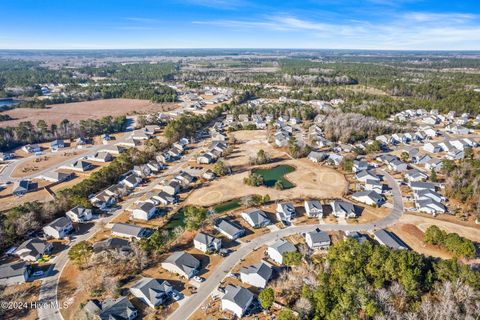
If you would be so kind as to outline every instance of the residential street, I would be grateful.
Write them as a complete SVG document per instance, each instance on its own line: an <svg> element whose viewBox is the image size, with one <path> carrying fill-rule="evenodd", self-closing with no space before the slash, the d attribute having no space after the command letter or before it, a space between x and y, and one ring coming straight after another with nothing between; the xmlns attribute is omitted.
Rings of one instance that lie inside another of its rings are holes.
<svg viewBox="0 0 480 320"><path fill-rule="evenodd" d="M254 249L275 241L280 238L299 233L303 233L312 231L318 228L324 231L371 231L375 229L382 229L392 225L403 215L403 201L399 187L395 180L386 172L382 170L377 170L380 174L384 175L384 179L392 190L393 196L393 208L388 216L378 221L364 224L351 224L347 225L333 224L312 225L294 226L276 231L271 232L256 238L247 243L242 244L240 248L231 254L220 264L216 268L199 288L197 293L187 298L175 312L171 314L168 319L175 320L186 320L202 305L203 305L225 277L234 267L238 262L253 251Z"/></svg>

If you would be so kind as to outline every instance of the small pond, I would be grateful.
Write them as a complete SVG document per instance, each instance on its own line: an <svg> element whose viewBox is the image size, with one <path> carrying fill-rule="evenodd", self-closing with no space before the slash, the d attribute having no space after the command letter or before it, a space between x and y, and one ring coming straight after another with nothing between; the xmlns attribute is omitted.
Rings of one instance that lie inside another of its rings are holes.
<svg viewBox="0 0 480 320"><path fill-rule="evenodd" d="M289 181L283 176L289 173L295 171L294 167L287 165L281 165L270 168L264 169L256 169L252 172L262 176L264 180L264 185L268 187L274 187L276 182L280 181L285 189L294 188L292 187L296 186Z"/></svg>

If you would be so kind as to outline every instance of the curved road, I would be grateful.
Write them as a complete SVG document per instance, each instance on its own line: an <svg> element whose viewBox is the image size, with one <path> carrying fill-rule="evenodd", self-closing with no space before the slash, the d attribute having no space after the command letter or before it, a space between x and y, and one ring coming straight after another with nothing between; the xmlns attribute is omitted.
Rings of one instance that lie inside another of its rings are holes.
<svg viewBox="0 0 480 320"><path fill-rule="evenodd" d="M385 171L378 169L376 171L383 175L387 183L392 190L393 198L393 208L388 216L380 220L374 222L363 224L351 224L347 225L333 224L311 225L293 226L283 229L265 234L254 239L247 243L242 244L239 249L232 253L222 261L210 275L206 281L201 284L196 293L186 299L175 312L170 315L167 319L176 320L186 320L204 303L219 285L225 277L235 266L240 260L249 254L255 249L281 238L295 234L312 231L318 228L324 231L372 231L375 229L382 229L393 225L402 215L404 210L402 197L400 189L396 181Z"/></svg>
<svg viewBox="0 0 480 320"><path fill-rule="evenodd" d="M40 289L39 299L38 303L46 306L38 309L38 318L41 320L64 320L60 312L60 306L58 304L57 295L60 276L68 261L68 247L55 257L53 270L49 271L51 275L43 279ZM81 241L90 239L100 228L100 226L105 225L111 221L122 212L129 207L143 195L153 190L165 177L178 173L184 165L199 154L202 148L198 147L184 157L177 163L168 167L162 174L158 176L139 192L133 194L111 215L102 219L97 220L91 228L84 234L77 236L73 235L73 239L69 247Z"/></svg>

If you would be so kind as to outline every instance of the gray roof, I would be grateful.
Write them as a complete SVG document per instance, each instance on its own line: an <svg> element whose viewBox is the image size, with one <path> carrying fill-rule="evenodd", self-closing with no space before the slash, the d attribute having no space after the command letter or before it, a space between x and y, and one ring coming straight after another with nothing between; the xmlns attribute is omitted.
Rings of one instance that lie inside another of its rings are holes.
<svg viewBox="0 0 480 320"><path fill-rule="evenodd" d="M29 188L30 182L29 180L19 180L14 183L12 191L13 193L18 192L27 192Z"/></svg>
<svg viewBox="0 0 480 320"><path fill-rule="evenodd" d="M396 235L385 230L382 229L377 231L374 234L377 239L377 240L381 241L384 245L393 249L406 249L407 247Z"/></svg>
<svg viewBox="0 0 480 320"><path fill-rule="evenodd" d="M143 202L139 208L141 210L148 213L149 211L155 207L155 205L153 203L149 202Z"/></svg>
<svg viewBox="0 0 480 320"><path fill-rule="evenodd" d="M240 273L247 274L257 274L264 279L268 281L271 277L273 272L271 266L262 261L256 264L246 267L241 268Z"/></svg>
<svg viewBox="0 0 480 320"><path fill-rule="evenodd" d="M317 230L306 233L310 236L313 244L325 243L326 242L330 243L330 237L327 233L317 229Z"/></svg>
<svg viewBox="0 0 480 320"><path fill-rule="evenodd" d="M305 203L309 210L316 209L320 210L321 212L323 209L323 208L321 204L318 200L306 200Z"/></svg>
<svg viewBox="0 0 480 320"><path fill-rule="evenodd" d="M73 208L68 211L75 213L74 214L78 216L82 216L82 215L91 213L93 211L90 209L84 208L80 206L77 206Z"/></svg>
<svg viewBox="0 0 480 320"><path fill-rule="evenodd" d="M248 306L249 302L253 299L254 295L251 291L240 286L228 285L225 290L226 292L222 299L223 300L225 300L230 301L239 306L244 310Z"/></svg>
<svg viewBox="0 0 480 320"><path fill-rule="evenodd" d="M335 212L339 211L343 211L347 213L347 214L353 212L351 213L355 213L355 209L354 205L348 202L341 200L337 200L333 202L334 209Z"/></svg>
<svg viewBox="0 0 480 320"><path fill-rule="evenodd" d="M198 232L194 239L194 240L203 244L205 244L207 245L213 242L214 241L216 241L221 240L202 232Z"/></svg>
<svg viewBox="0 0 480 320"><path fill-rule="evenodd" d="M25 269L29 267L28 266L25 262L21 261L19 262L14 262L6 264L1 264L0 267L0 279L9 278L23 275L25 271Z"/></svg>
<svg viewBox="0 0 480 320"><path fill-rule="evenodd" d="M42 175L44 177L52 179L59 181L62 181L67 179L71 177L72 175L72 173L66 173L54 171L50 171Z"/></svg>
<svg viewBox="0 0 480 320"><path fill-rule="evenodd" d="M102 320L126 320L130 318L132 314L136 313L136 309L128 299L128 297L121 297L115 300L111 299L107 299L100 303L98 300L92 300L88 302L85 306L85 310L91 314L98 314L98 317Z"/></svg>
<svg viewBox="0 0 480 320"><path fill-rule="evenodd" d="M291 243L285 240L279 240L277 241L268 247L275 249L282 255L287 252L292 252L297 251L296 247Z"/></svg>
<svg viewBox="0 0 480 320"><path fill-rule="evenodd" d="M383 197L375 191L371 190L366 190L368 191L363 191L357 192L352 195L353 198L366 196L368 197L372 200L376 202L379 202L383 200Z"/></svg>
<svg viewBox="0 0 480 320"><path fill-rule="evenodd" d="M140 290L151 303L156 306L164 302L168 297L168 291L172 290L172 286L169 282L165 281L161 281L156 279L145 277L140 280L130 288L134 288Z"/></svg>
<svg viewBox="0 0 480 320"><path fill-rule="evenodd" d="M201 262L192 255L184 251L178 251L180 252L175 252L168 257L165 261L167 263L171 263L175 265L180 269L184 271L186 274L190 274L192 270L199 270L201 266Z"/></svg>
<svg viewBox="0 0 480 320"><path fill-rule="evenodd" d="M24 255L30 255L35 257L40 254L43 254L48 244L47 242L38 238L33 238L23 242L16 250L17 252L26 249L30 251Z"/></svg>
<svg viewBox="0 0 480 320"><path fill-rule="evenodd" d="M244 213L249 216L252 221L255 225L262 225L266 223L270 223L270 221L266 215L262 210L254 208L246 210L245 209Z"/></svg>
<svg viewBox="0 0 480 320"><path fill-rule="evenodd" d="M67 217L60 217L53 221L49 224L47 226L51 227L56 230L61 230L66 226L72 223L71 222Z"/></svg>
<svg viewBox="0 0 480 320"><path fill-rule="evenodd" d="M114 232L126 235L137 237L144 231L144 228L139 226L123 223L115 223L112 228L112 232Z"/></svg>
<svg viewBox="0 0 480 320"><path fill-rule="evenodd" d="M410 182L410 187L416 189L424 189L435 190L435 185L431 183L427 182Z"/></svg>
<svg viewBox="0 0 480 320"><path fill-rule="evenodd" d="M123 239L119 238L110 238L105 240L97 242L98 243L93 244L93 248L94 252L100 252L106 250L130 250L131 248L129 243L128 240Z"/></svg>
<svg viewBox="0 0 480 320"><path fill-rule="evenodd" d="M234 236L239 232L244 231L244 229L230 221L223 219L221 219L219 223L215 226L220 230L221 230L225 233L233 237Z"/></svg>

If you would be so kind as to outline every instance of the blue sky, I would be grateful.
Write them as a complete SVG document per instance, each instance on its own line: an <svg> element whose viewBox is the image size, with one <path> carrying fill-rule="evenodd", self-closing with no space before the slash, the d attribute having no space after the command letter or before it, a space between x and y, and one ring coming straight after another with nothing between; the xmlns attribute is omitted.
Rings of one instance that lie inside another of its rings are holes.
<svg viewBox="0 0 480 320"><path fill-rule="evenodd" d="M476 0L443 1L439 0L351 0L263 1L241 0L8 0L0 0L0 49L101 49L126 48L302 48L424 50L480 50L480 2Z"/></svg>

